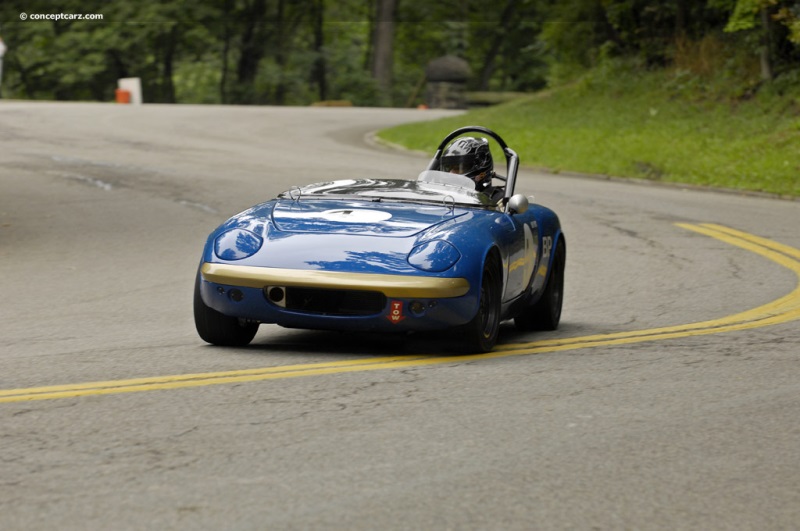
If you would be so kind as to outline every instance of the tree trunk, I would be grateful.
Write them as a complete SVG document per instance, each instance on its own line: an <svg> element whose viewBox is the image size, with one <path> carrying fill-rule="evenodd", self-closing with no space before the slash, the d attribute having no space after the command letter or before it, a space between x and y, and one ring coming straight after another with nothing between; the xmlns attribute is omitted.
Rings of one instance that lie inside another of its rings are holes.
<svg viewBox="0 0 800 531"><path fill-rule="evenodd" d="M324 55L324 0L315 0L314 5L315 10L314 17L314 35L315 51L317 55L314 64L312 78L318 87L318 94L321 102L327 99L326 67L326 63Z"/></svg>
<svg viewBox="0 0 800 531"><path fill-rule="evenodd" d="M773 74L771 62L771 29L770 18L767 7L762 7L760 10L761 20L763 28L763 32L762 45L760 51L760 56L761 74L762 80L769 82L773 79Z"/></svg>
<svg viewBox="0 0 800 531"><path fill-rule="evenodd" d="M493 39L490 47L484 59L479 88L483 91L488 90L490 81L496 67L496 60L504 40L507 36L508 31L512 26L514 21L514 17L517 0L508 0L501 17L500 30L496 32Z"/></svg>
<svg viewBox="0 0 800 531"><path fill-rule="evenodd" d="M391 97L393 66L393 48L395 25L396 0L377 0L377 9L373 42L373 53L372 74L380 91L379 100L383 105L391 105Z"/></svg>
<svg viewBox="0 0 800 531"><path fill-rule="evenodd" d="M262 40L262 28L264 21L266 6L265 0L254 0L243 13L247 20L242 37L242 43L237 71L239 88L238 103L255 103L255 80L257 75L259 64L264 54L264 44Z"/></svg>
<svg viewBox="0 0 800 531"><path fill-rule="evenodd" d="M287 45L286 41L287 37L285 18L285 0L278 0L277 15L275 24L276 42L275 60L277 64L279 72L279 77L276 84L274 101L276 105L284 105L287 91L285 79L285 71L288 60Z"/></svg>
<svg viewBox="0 0 800 531"><path fill-rule="evenodd" d="M676 12L675 23L674 38L679 38L683 37L687 34L686 25L687 18L686 9L686 0L676 0Z"/></svg>
<svg viewBox="0 0 800 531"><path fill-rule="evenodd" d="M173 64L175 52L177 45L178 37L177 24L174 23L169 33L165 35L166 41L164 49L162 80L162 102L167 103L175 103L175 90L173 78Z"/></svg>
<svg viewBox="0 0 800 531"><path fill-rule="evenodd" d="M220 88L220 102L224 104L229 103L229 97L227 89L227 85L229 64L229 54L231 37L230 24L229 20L232 13L232 0L225 0L224 4L223 15L224 19L223 26L223 46Z"/></svg>

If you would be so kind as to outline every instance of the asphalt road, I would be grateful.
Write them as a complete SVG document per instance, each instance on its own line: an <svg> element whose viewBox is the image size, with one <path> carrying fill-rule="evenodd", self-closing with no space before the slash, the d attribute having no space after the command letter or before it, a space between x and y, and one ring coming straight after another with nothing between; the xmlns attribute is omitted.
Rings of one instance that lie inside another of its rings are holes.
<svg viewBox="0 0 800 531"><path fill-rule="evenodd" d="M264 325L249 349L207 347L195 334L191 312L193 279L206 234L230 215L294 185L354 176L415 177L428 161L425 156L397 152L364 142L368 132L405 121L435 118L446 113L372 109L131 106L0 102L0 529L523 529L798 529L800 519L800 202L523 172L517 187L558 212L568 238L567 283L562 327L556 332L522 334L504 324L497 352L486 356L454 357L441 337L394 338L289 330Z"/></svg>

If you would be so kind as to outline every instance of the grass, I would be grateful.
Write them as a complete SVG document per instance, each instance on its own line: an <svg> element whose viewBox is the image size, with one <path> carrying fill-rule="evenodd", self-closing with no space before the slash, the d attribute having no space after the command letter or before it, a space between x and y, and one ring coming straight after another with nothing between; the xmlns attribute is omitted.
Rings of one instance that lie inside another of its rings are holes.
<svg viewBox="0 0 800 531"><path fill-rule="evenodd" d="M483 125L498 132L520 156L523 166L542 168L554 172L569 171L771 193L791 197L800 197L800 103L794 95L780 94L774 89L766 89L751 97L723 98L698 92L697 87L686 89L678 76L661 72L637 77L634 83L602 82L588 78L573 85L505 104L471 111L460 116L397 127L379 132L379 137L390 142L431 153L446 134L463 125Z"/></svg>

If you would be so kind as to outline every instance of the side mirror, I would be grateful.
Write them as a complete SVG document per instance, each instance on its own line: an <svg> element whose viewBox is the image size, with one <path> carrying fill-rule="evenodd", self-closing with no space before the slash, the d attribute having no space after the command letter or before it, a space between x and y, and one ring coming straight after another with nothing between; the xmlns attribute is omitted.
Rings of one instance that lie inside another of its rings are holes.
<svg viewBox="0 0 800 531"><path fill-rule="evenodd" d="M506 208L506 212L511 215L518 214L523 214L528 210L529 206L529 200L525 195L521 194L514 194L509 200Z"/></svg>

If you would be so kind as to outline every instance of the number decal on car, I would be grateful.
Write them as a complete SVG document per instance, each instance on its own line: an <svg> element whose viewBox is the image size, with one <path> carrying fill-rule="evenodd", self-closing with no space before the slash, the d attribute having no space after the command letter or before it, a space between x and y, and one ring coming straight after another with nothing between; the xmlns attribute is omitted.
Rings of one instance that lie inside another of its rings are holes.
<svg viewBox="0 0 800 531"><path fill-rule="evenodd" d="M544 236L542 242L542 258L544 259L549 257L552 249L553 241L552 236Z"/></svg>

